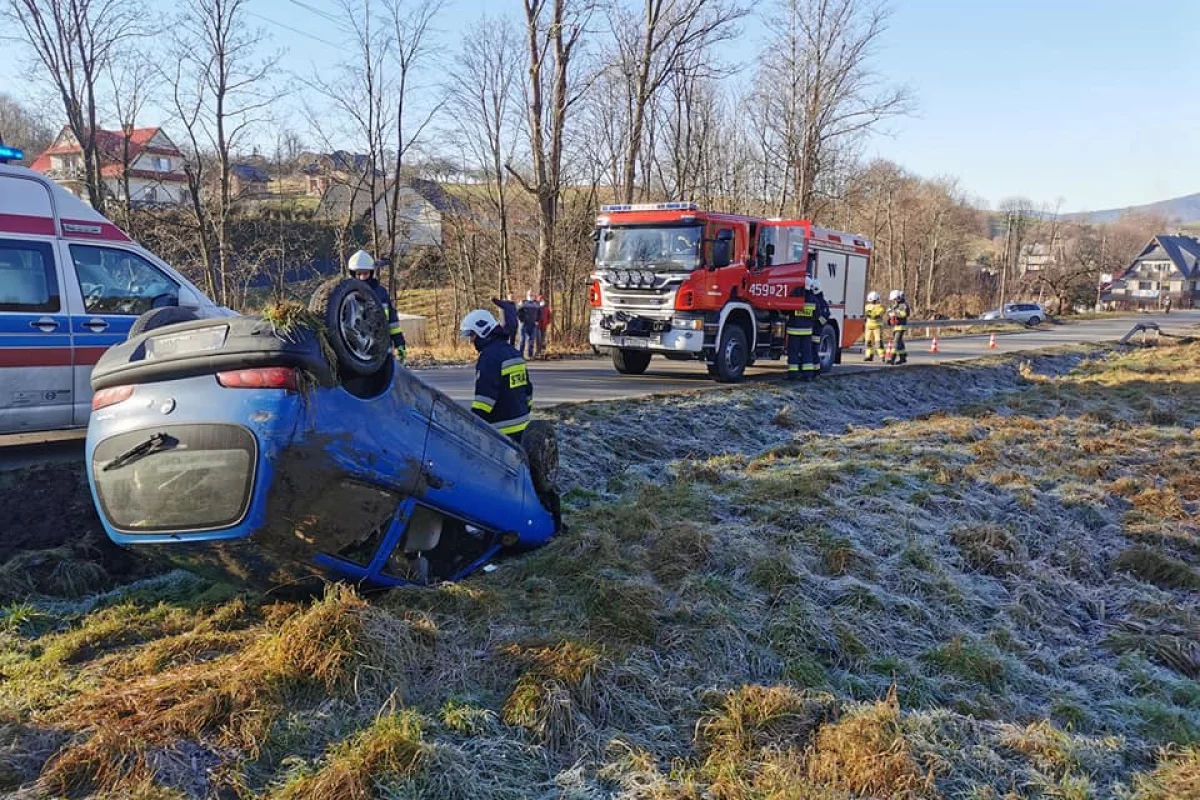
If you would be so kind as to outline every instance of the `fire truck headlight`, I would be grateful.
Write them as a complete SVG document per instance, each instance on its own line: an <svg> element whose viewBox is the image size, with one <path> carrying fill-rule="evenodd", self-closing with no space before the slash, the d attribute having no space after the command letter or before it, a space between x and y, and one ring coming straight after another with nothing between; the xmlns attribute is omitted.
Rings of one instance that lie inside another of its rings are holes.
<svg viewBox="0 0 1200 800"><path fill-rule="evenodd" d="M641 273L641 280L644 286L652 286L655 281L655 276L653 272L645 271Z"/></svg>

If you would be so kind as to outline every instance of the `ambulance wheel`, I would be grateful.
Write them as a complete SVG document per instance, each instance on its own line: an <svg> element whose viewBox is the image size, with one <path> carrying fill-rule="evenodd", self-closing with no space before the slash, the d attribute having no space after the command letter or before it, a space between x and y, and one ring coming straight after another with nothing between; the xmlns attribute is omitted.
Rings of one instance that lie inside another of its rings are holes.
<svg viewBox="0 0 1200 800"><path fill-rule="evenodd" d="M741 381L748 362L748 349L746 335L743 329L737 324L726 324L722 332L719 345L715 354L714 364L716 369L715 377L720 382L731 383Z"/></svg>
<svg viewBox="0 0 1200 800"><path fill-rule="evenodd" d="M319 286L310 299L309 310L318 315L325 324L329 342L337 358L336 368L345 377L360 377L372 375L380 370L390 356L390 340L385 312L371 288L361 281L347 278L334 278Z"/></svg>
<svg viewBox="0 0 1200 800"><path fill-rule="evenodd" d="M550 422L542 420L532 420L521 437L521 444L526 454L534 487L539 494L556 492L559 469L559 457L557 441L554 427Z"/></svg>
<svg viewBox="0 0 1200 800"><path fill-rule="evenodd" d="M832 369L837 360L838 343L837 330L832 324L826 324L822 329L818 347L818 364L821 372L828 372Z"/></svg>
<svg viewBox="0 0 1200 800"><path fill-rule="evenodd" d="M152 309L141 315L133 322L127 337L131 339L148 331L179 323L194 321L201 318L198 308L187 306L168 306Z"/></svg>
<svg viewBox="0 0 1200 800"><path fill-rule="evenodd" d="M613 349L612 354L614 367L620 374L631 374L635 375L644 373L648 367L651 359L651 352L643 350Z"/></svg>

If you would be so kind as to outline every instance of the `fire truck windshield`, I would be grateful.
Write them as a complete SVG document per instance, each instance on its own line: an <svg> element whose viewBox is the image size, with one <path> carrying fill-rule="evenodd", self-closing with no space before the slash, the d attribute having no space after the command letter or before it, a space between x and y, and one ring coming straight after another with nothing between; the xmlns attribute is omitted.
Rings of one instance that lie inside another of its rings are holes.
<svg viewBox="0 0 1200 800"><path fill-rule="evenodd" d="M663 269L694 270L700 265L700 247L702 226L675 226L665 227L632 226L600 228L597 251L597 266L646 266Z"/></svg>

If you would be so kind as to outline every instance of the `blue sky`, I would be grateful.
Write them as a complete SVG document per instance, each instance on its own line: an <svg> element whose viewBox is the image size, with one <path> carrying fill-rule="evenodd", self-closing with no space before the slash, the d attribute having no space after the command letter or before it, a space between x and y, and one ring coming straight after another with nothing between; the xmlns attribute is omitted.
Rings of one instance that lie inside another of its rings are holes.
<svg viewBox="0 0 1200 800"><path fill-rule="evenodd" d="M1067 210L1088 210L1145 203L1200 191L1200 50L1195 46L1200 28L1200 0L1142 0L1136 4L1111 0L892 0L892 16L877 59L878 71L889 80L912 87L918 106L911 116L891 121L867 144L866 153L891 159L923 176L957 176L963 189L991 208L1015 194ZM255 0L249 6L276 46L287 48L283 66L304 76L334 64L340 55L337 30L316 11L333 9L330 0ZM521 15L519 0L449 0L437 23L447 53L456 47L464 28L484 13ZM742 41L728 51L752 58L765 34L766 21L759 17L747 21ZM12 70L17 60L10 47L0 48L0 69ZM21 82L8 84L21 97Z"/></svg>

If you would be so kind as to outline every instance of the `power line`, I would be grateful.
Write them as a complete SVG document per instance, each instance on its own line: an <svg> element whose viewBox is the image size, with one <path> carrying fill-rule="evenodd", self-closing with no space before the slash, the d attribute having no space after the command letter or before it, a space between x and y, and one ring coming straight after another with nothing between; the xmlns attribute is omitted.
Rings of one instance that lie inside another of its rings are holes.
<svg viewBox="0 0 1200 800"><path fill-rule="evenodd" d="M332 48L340 48L341 46L325 39L278 21L265 16L257 12L248 10L247 9L246 13L271 24L294 33L308 38L326 45Z"/></svg>
<svg viewBox="0 0 1200 800"><path fill-rule="evenodd" d="M336 17L311 5L300 0L288 0L291 4L306 10L340 26L343 22Z"/></svg>

